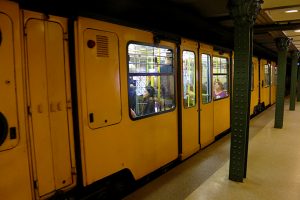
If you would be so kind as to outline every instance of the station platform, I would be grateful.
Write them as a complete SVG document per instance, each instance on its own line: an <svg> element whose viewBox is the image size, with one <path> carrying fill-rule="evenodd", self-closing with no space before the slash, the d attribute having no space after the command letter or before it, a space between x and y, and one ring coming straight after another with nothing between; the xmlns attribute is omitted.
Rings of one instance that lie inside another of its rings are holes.
<svg viewBox="0 0 300 200"><path fill-rule="evenodd" d="M186 160L182 163L124 198L126 200L210 200L280 200L284 199L293 200L300 200L300 194L300 103L296 102L296 111L289 111L289 98L285 103L284 123L282 129L274 129L275 105L272 106L262 113L252 119L250 123L249 136L250 136L249 147L247 177L242 184L228 180L229 172L229 164L230 134L227 135L193 156Z"/></svg>

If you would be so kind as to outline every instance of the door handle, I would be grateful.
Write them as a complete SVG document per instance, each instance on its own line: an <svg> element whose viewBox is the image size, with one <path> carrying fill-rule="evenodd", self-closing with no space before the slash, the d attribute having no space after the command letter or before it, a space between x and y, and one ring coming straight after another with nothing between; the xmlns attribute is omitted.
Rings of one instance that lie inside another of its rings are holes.
<svg viewBox="0 0 300 200"><path fill-rule="evenodd" d="M58 102L57 105L57 107L58 111L62 111L63 109L63 103L62 102Z"/></svg>
<svg viewBox="0 0 300 200"><path fill-rule="evenodd" d="M43 111L43 105L41 104L40 103L37 107L38 114L39 113L43 113L44 109Z"/></svg>

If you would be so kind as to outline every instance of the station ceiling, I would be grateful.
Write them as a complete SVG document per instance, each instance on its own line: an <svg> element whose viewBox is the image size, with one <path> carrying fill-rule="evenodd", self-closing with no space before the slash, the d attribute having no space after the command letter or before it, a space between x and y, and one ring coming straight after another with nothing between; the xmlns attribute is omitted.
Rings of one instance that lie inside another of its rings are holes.
<svg viewBox="0 0 300 200"><path fill-rule="evenodd" d="M62 15L83 15L90 16L114 22L157 32L171 33L177 35L228 48L233 48L233 21L227 8L228 0L129 0L81 0L77 1L65 0L18 0L24 8L29 8L51 13ZM277 50L274 39L278 37L288 37L293 39L289 50L300 50L300 33L295 30L300 31L300 4L299 0L264 0L261 10L254 27L254 54L267 56L274 59L277 55Z"/></svg>

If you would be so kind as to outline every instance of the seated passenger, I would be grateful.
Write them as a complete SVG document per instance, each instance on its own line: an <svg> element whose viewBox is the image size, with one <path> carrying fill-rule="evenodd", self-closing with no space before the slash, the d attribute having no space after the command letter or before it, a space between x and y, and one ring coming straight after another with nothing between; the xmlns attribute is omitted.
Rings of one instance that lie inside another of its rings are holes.
<svg viewBox="0 0 300 200"><path fill-rule="evenodd" d="M149 86L146 86L143 96L143 104L144 104L143 108L142 115L147 115L155 112L155 102L154 98L155 90L152 86L148 85Z"/></svg>
<svg viewBox="0 0 300 200"><path fill-rule="evenodd" d="M160 73L172 73L173 69L172 62L171 58L166 57L165 59L165 63L161 65L160 69Z"/></svg>
<svg viewBox="0 0 300 200"><path fill-rule="evenodd" d="M214 82L214 99L218 99L223 98L228 96L226 91L224 91L224 87L222 83L223 82L220 82L217 78Z"/></svg>
<svg viewBox="0 0 300 200"><path fill-rule="evenodd" d="M132 117L133 118L137 117L135 111L130 108L130 113Z"/></svg>

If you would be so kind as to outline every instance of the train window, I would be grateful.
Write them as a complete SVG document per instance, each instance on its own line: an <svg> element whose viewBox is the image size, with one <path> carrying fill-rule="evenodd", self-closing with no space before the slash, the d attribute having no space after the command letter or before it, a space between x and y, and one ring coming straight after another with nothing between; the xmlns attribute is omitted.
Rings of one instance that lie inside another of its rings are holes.
<svg viewBox="0 0 300 200"><path fill-rule="evenodd" d="M269 87L270 85L270 64L265 64L264 67L264 87Z"/></svg>
<svg viewBox="0 0 300 200"><path fill-rule="evenodd" d="M214 92L213 94L214 100L219 99L225 98L229 96L228 91L228 62L226 58L218 57L213 57L213 81L214 85L213 86Z"/></svg>
<svg viewBox="0 0 300 200"><path fill-rule="evenodd" d="M175 108L175 82L173 70L173 50L161 47L156 47L138 44L131 44L128 45L128 73L129 71L128 83L129 109L131 118L140 118L146 116L168 111Z"/></svg>
<svg viewBox="0 0 300 200"><path fill-rule="evenodd" d="M255 90L254 89L254 65L252 61L251 70L251 91Z"/></svg>
<svg viewBox="0 0 300 200"><path fill-rule="evenodd" d="M211 58L210 56L206 54L202 54L201 56L202 72L201 82L202 86L202 103L205 104L211 102L212 98L211 91L211 73L210 69L211 63Z"/></svg>
<svg viewBox="0 0 300 200"><path fill-rule="evenodd" d="M196 88L195 81L196 69L195 53L190 51L183 51L182 59L183 73L183 87L184 107L186 108L193 107L196 105L196 101L195 86Z"/></svg>

